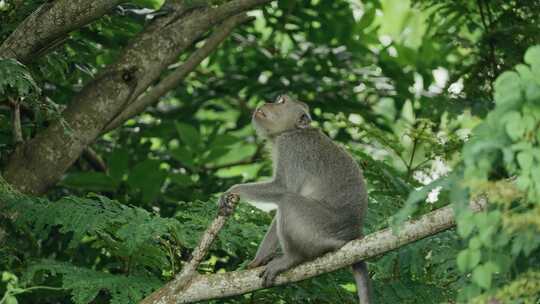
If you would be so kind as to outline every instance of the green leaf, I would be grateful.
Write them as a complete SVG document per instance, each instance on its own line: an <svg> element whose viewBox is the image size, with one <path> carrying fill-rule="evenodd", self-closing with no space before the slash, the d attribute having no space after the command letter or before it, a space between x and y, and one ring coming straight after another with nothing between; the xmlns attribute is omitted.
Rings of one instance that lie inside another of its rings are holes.
<svg viewBox="0 0 540 304"><path fill-rule="evenodd" d="M187 149L194 151L199 151L202 145L201 136L198 130L191 125L179 122L175 122L175 126L178 134L183 143L185 144Z"/></svg>
<svg viewBox="0 0 540 304"><path fill-rule="evenodd" d="M243 177L245 180L249 180L254 179L257 175L263 164L256 164L241 165L233 166L226 168L219 169L216 173L216 176L223 178L229 178L239 176Z"/></svg>
<svg viewBox="0 0 540 304"><path fill-rule="evenodd" d="M535 45L537 46L530 47L526 52L524 56L524 61L529 64L534 66L536 65L540 65L540 45Z"/></svg>
<svg viewBox="0 0 540 304"><path fill-rule="evenodd" d="M504 116L503 120L505 124L507 134L514 140L516 140L522 137L525 132L525 126L522 120L521 114L516 111L512 111Z"/></svg>
<svg viewBox="0 0 540 304"><path fill-rule="evenodd" d="M473 270L472 276L472 280L479 286L485 289L489 289L491 287L492 281L492 277L494 272L492 267L488 264L482 264L484 265L480 265Z"/></svg>
<svg viewBox="0 0 540 304"><path fill-rule="evenodd" d="M173 158L181 163L181 165L186 166L186 167L191 169L195 168L195 161L196 163L195 154L191 151L184 147L179 147L177 148L169 151L169 153Z"/></svg>
<svg viewBox="0 0 540 304"><path fill-rule="evenodd" d="M457 257L457 263L458 267L461 272L466 272L473 269L477 266L480 261L481 257L481 253L480 250L476 249L465 249L460 252Z"/></svg>
<svg viewBox="0 0 540 304"><path fill-rule="evenodd" d="M537 122L536 117L535 119L534 113L526 112L524 109L523 119L523 123L527 132L532 132L536 131L537 125L536 127ZM540 119L537 120L540 122Z"/></svg>
<svg viewBox="0 0 540 304"><path fill-rule="evenodd" d="M462 211L460 215L457 219L457 230L459 235L463 238L464 238L468 237L476 226L474 219L474 215L471 211L467 210L468 211Z"/></svg>
<svg viewBox="0 0 540 304"><path fill-rule="evenodd" d="M189 187L193 185L194 183L192 179L189 175L179 173L176 173L169 175L169 177L173 183L174 183L182 187Z"/></svg>
<svg viewBox="0 0 540 304"><path fill-rule="evenodd" d="M140 190L143 202L147 203L155 199L160 193L162 185L168 173L160 169L160 161L156 160L148 159L138 164L130 171L128 178L127 183L131 188Z"/></svg>
<svg viewBox="0 0 540 304"><path fill-rule="evenodd" d="M18 301L15 296L9 295L8 295L3 299L2 303L9 304L18 304Z"/></svg>
<svg viewBox="0 0 540 304"><path fill-rule="evenodd" d="M535 45L537 46L530 47L525 54L524 58L525 62L529 64L531 66L532 74L535 75L536 84L540 85L540 45Z"/></svg>
<svg viewBox="0 0 540 304"><path fill-rule="evenodd" d="M209 151L210 152L206 153L201 161L201 163L206 163L204 164L210 163L222 157L227 154L230 150L230 149L226 147L212 146Z"/></svg>
<svg viewBox="0 0 540 304"><path fill-rule="evenodd" d="M457 303L464 303L468 302L467 299L470 299L476 297L481 294L481 290L478 286L473 284L468 284L470 285L466 285L461 292L460 297L460 301Z"/></svg>
<svg viewBox="0 0 540 304"><path fill-rule="evenodd" d="M522 100L521 89L521 81L519 76L516 72L508 71L503 73L496 79L495 84L495 101L498 105L507 104L514 104L518 103Z"/></svg>
<svg viewBox="0 0 540 304"><path fill-rule="evenodd" d="M117 181L108 176L104 173L100 172L74 172L69 174L61 181L61 185L72 188L83 189L89 191L93 191L100 192L102 191L111 192L116 190L118 184Z"/></svg>
<svg viewBox="0 0 540 304"><path fill-rule="evenodd" d="M473 237L469 240L469 247L472 249L480 249L482 247L482 243L479 237L477 236Z"/></svg>
<svg viewBox="0 0 540 304"><path fill-rule="evenodd" d="M525 84L525 94L527 101L531 102L532 103L537 103L540 99L540 85L535 83L529 82Z"/></svg>
<svg viewBox="0 0 540 304"><path fill-rule="evenodd" d="M122 181L123 176L128 173L129 165L129 159L130 157L128 149L118 149L113 152L109 155L107 165L108 163L108 168L109 174L114 180L118 182Z"/></svg>
<svg viewBox="0 0 540 304"><path fill-rule="evenodd" d="M484 245L486 247L491 248L493 245L493 238L497 230L497 228L493 226L488 226L490 227L483 227L479 232L479 238Z"/></svg>
<svg viewBox="0 0 540 304"><path fill-rule="evenodd" d="M517 156L517 159L518 163L522 169L522 170L526 170L529 171L532 165L533 161L533 154L530 152L532 151L522 151L524 152L520 152Z"/></svg>
<svg viewBox="0 0 540 304"><path fill-rule="evenodd" d="M244 144L242 145L236 145L232 147L228 152L215 160L215 165L219 166L221 165L225 165L229 164L248 159L256 153L257 149L256 145L248 144Z"/></svg>
<svg viewBox="0 0 540 304"><path fill-rule="evenodd" d="M213 140L212 141L209 146L214 147L227 147L243 141L243 140L235 136L230 135L226 134L223 134L218 136Z"/></svg>
<svg viewBox="0 0 540 304"><path fill-rule="evenodd" d="M522 79L528 81L533 81L534 83L534 76L530 67L524 64L517 64L515 68L516 70L519 74L521 78Z"/></svg>
<svg viewBox="0 0 540 304"><path fill-rule="evenodd" d="M481 212L474 214L474 220L477 226L480 230L484 230L491 227L495 227L499 226L501 214L500 216L500 211L496 210L492 211L489 211Z"/></svg>
<svg viewBox="0 0 540 304"><path fill-rule="evenodd" d="M2 272L2 276L1 278L2 282L9 282L13 284L17 284L18 280L18 277L12 273L5 271Z"/></svg>

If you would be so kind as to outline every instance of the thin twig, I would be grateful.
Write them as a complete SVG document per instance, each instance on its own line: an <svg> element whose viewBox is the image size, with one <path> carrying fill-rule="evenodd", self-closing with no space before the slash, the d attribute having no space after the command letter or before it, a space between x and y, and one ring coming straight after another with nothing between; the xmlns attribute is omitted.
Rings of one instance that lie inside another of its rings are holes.
<svg viewBox="0 0 540 304"><path fill-rule="evenodd" d="M228 218L232 213L239 200L238 196L234 194L228 194L225 199L226 201L226 205L220 205L220 211L218 215L204 233L198 245L193 252L192 257L188 263L184 265L181 272L170 282L164 287L153 293L142 301L141 304L160 303L173 303L175 295L182 292L186 288L188 287L196 273L197 268L206 255L211 245Z"/></svg>
<svg viewBox="0 0 540 304"><path fill-rule="evenodd" d="M409 175L413 172L411 168L414 160L414 158L417 148L419 138L422 136L424 131L426 127L426 124L424 124L418 135L414 136L413 143L413 145L410 159L408 164L406 164L407 170L407 176L411 176Z"/></svg>
<svg viewBox="0 0 540 304"><path fill-rule="evenodd" d="M21 125L20 104L19 100L17 100L10 98L9 101L12 108L12 128L13 138L16 145L17 145L23 142L22 128Z"/></svg>
<svg viewBox="0 0 540 304"><path fill-rule="evenodd" d="M105 172L107 171L107 166L105 162L97 152L90 147L89 145L88 147L84 149L83 154L83 156L96 171Z"/></svg>

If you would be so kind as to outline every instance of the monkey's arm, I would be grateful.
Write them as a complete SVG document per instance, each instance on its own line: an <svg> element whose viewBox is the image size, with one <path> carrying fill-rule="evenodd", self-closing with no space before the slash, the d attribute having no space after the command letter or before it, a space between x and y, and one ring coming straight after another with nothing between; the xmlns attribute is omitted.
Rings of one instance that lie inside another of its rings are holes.
<svg viewBox="0 0 540 304"><path fill-rule="evenodd" d="M252 183L240 184L235 185L228 190L227 193L234 193L239 195L243 199L250 201L254 201L264 203L278 203L285 192L285 187L275 180L271 180L273 181Z"/></svg>
<svg viewBox="0 0 540 304"><path fill-rule="evenodd" d="M263 203L271 203L278 204L287 190L286 183L286 164L283 160L279 152L277 156L274 160L274 175L271 181L259 182L233 185L226 193L234 193L239 195L241 199Z"/></svg>

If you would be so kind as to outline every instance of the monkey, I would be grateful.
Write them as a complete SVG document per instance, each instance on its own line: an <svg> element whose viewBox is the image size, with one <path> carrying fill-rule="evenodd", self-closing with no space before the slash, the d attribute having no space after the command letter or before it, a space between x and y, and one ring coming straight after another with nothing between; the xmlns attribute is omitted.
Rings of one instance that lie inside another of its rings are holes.
<svg viewBox="0 0 540 304"><path fill-rule="evenodd" d="M268 181L233 185L220 197L223 202L230 195L235 195L248 202L269 203L277 205L277 211L267 232L257 251L255 258L248 264L247 269L266 265L260 276L264 287L269 287L277 275L303 262L311 260L331 251L335 251L351 240L362 237L362 226L367 207L367 193L362 171L348 152L336 144L318 128L311 126L311 118L308 105L282 94L272 103L267 103L255 109L252 116L252 123L257 135L270 142L273 167L273 178ZM372 303L371 284L366 264L363 260L351 266L357 286L359 301L363 304Z"/></svg>

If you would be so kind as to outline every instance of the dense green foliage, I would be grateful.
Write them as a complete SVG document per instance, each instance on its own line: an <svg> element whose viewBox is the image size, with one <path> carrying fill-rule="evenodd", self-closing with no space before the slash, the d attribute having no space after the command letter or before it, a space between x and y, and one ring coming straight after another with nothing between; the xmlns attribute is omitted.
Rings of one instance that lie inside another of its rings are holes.
<svg viewBox="0 0 540 304"><path fill-rule="evenodd" d="M518 64L513 71L506 71L498 77L494 85L495 93L495 107L475 130L475 136L463 148L464 171L453 183L459 215L458 220L458 234L469 241L468 246L457 257L458 267L463 271L471 271L473 285L467 287L466 294L473 295L497 285L530 270L535 269L529 276L537 276L540 263L537 252L540 245L540 217L540 131L540 46L535 46L528 50L524 58L526 64ZM464 201L458 197L465 193L467 189L470 196L484 195L494 206L489 212L474 215L462 208ZM528 288L511 287L505 296L505 301L516 300L516 293L533 304L540 294L540 287L537 282ZM456 185L461 177L463 189ZM515 184L507 179L515 180Z"/></svg>
<svg viewBox="0 0 540 304"><path fill-rule="evenodd" d="M46 198L22 196L0 181L0 221L6 244L0 248L0 303L133 303L174 276L188 258L203 231L215 215L217 195L235 183L263 179L272 173L264 144L255 138L249 121L252 108L286 91L309 104L317 125L351 152L364 170L370 197L366 233L394 224L397 230L401 222L452 202L457 214L457 228L409 245L368 261L378 303L484 302L495 296L502 302L539 303L540 282L540 46L540 3L536 1L431 1L342 1L320 0L292 1L282 0L254 12L256 20L239 28L182 83L145 113L101 137L92 147L108 166L105 172L87 157L81 157ZM25 65L10 59L0 59L0 161L4 166L15 147L12 135L10 99L21 100L23 136L27 141L59 116L74 94L116 58L146 23L144 8L159 9L162 0L134 1L71 34L63 45ZM231 271L242 267L252 258L272 215L242 203L220 234L200 272ZM348 269L289 286L274 288L210 303L355 303L354 284ZM0 41L4 40L43 0L0 1ZM489 211L474 215L465 208L470 199L484 196L489 200Z"/></svg>

